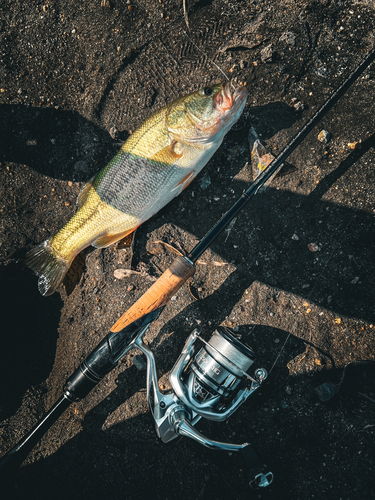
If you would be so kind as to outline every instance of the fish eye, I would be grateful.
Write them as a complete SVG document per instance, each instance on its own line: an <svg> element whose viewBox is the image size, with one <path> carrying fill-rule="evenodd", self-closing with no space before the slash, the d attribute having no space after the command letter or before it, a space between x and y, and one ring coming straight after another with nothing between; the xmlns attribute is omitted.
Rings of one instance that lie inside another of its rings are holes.
<svg viewBox="0 0 375 500"><path fill-rule="evenodd" d="M212 88L208 87L207 87L203 89L202 88L201 93L203 95L210 96L214 93L213 92Z"/></svg>

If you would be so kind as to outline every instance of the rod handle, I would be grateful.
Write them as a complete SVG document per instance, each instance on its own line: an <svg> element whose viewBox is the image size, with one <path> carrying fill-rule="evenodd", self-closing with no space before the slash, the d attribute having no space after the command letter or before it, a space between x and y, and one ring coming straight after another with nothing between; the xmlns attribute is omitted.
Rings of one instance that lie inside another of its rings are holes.
<svg viewBox="0 0 375 500"><path fill-rule="evenodd" d="M173 261L171 265L160 277L119 319L111 328L111 332L116 332L121 330L130 324L145 315L167 304L170 299L195 272L195 266L185 257L178 257Z"/></svg>

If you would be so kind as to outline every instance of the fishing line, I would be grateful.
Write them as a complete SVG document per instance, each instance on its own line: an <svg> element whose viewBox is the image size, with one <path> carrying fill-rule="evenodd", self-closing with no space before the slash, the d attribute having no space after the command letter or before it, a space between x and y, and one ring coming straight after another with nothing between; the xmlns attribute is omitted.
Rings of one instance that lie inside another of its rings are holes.
<svg viewBox="0 0 375 500"><path fill-rule="evenodd" d="M187 31L183 30L184 35L188 38L192 45L208 59L223 75L226 79L226 80L230 82L231 86L235 89L235 87L232 82L222 69L211 59L208 56L200 47L196 45L194 41L189 36L186 32Z"/></svg>

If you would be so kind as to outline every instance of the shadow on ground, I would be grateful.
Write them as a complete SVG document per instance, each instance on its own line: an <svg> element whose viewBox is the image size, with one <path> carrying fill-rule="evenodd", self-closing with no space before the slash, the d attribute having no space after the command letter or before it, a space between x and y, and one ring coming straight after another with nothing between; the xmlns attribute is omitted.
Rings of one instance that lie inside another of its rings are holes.
<svg viewBox="0 0 375 500"><path fill-rule="evenodd" d="M240 457L206 449L185 438L166 445L157 440L154 434L151 416L141 408L138 415L103 430L108 417L141 388L145 389L145 374L132 367L119 374L116 389L85 416L82 431L52 455L19 470L9 489L7 498L11 499L26 496L32 500L54 497L55 499L110 496L115 499L125 496L130 499L147 498L169 498L165 492L160 496L163 482L181 499L200 498L248 498L251 493L244 482ZM363 455L356 455L356 449L361 449L366 438L363 430L366 422L363 413L370 404L362 395L374 391L375 365L370 363L354 363L345 370L326 370L320 373L308 374L290 378L284 362L280 363L269 380L225 423L199 422L197 428L214 439L236 442L250 441L260 450L275 475L275 483L261 494L261 498L278 499L292 497L298 460L305 469L321 468L323 483L331 484L338 498L355 490L358 478L348 475L346 484L335 484L335 469L343 467L349 469L353 459L362 463L361 492L371 492L372 474L366 467L367 456L375 451L372 443L366 443ZM259 326L257 336L264 350L263 358L269 360L276 336L284 341L288 333L272 328ZM329 402L321 403L313 389L328 380L336 385L336 394ZM329 462L323 457L335 455L335 451L348 447L353 451L345 463ZM288 357L293 357L304 348L302 340L292 337ZM289 389L280 401L279 387L289 383ZM263 420L265 414L275 425L265 427ZM317 489L310 489L310 494L319 495ZM243 325L243 330L249 329L251 325ZM295 391L300 391L297 402ZM309 474L304 478L309 485Z"/></svg>

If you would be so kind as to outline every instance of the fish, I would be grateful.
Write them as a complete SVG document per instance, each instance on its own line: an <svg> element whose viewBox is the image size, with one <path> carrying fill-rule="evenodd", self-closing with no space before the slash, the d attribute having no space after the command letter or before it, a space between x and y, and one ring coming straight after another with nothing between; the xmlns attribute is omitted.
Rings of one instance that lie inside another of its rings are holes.
<svg viewBox="0 0 375 500"><path fill-rule="evenodd" d="M91 244L96 248L105 248L134 232L136 228L151 217L185 189L208 162L221 144L225 135L239 118L245 106L248 93L245 87L241 86L232 91L230 83L221 83L206 87L171 102L154 113L133 132L110 162L85 185L78 198L78 210L58 233L41 243L26 254L26 264L39 276L38 288L43 297L54 293L62 281L76 255Z"/></svg>

